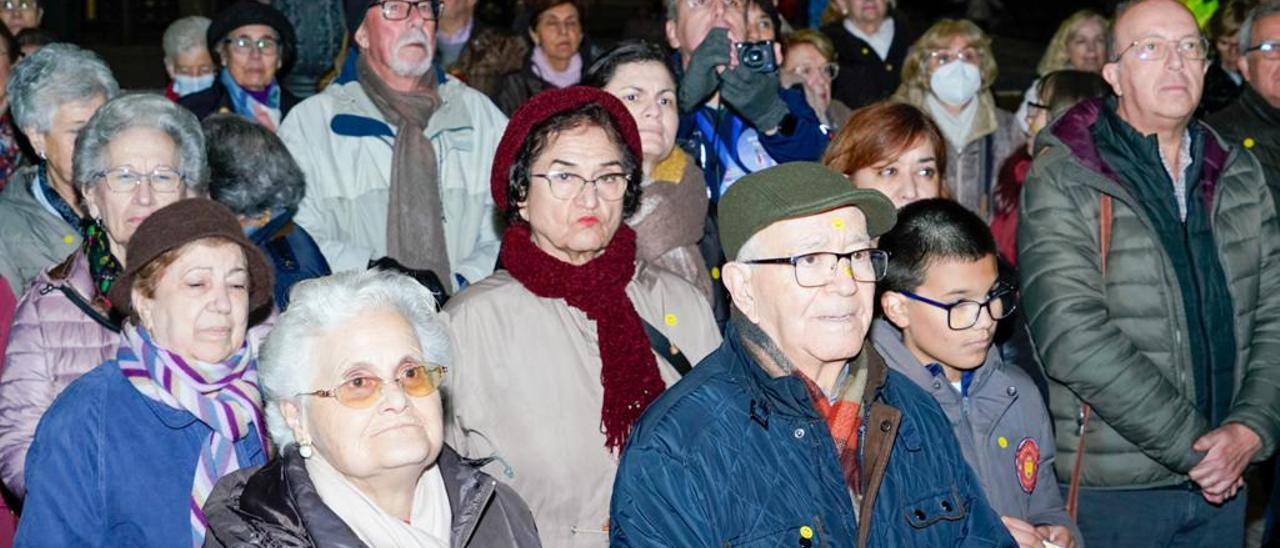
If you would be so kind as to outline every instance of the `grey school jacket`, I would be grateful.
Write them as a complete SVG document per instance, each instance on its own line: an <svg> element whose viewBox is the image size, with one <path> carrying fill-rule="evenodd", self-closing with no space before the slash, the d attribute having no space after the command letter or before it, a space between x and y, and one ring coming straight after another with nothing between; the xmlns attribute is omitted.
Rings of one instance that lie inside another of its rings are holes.
<svg viewBox="0 0 1280 548"><path fill-rule="evenodd" d="M1000 515L1013 517L1037 525L1063 525L1069 528L1079 547L1083 548L1083 540L1075 523L1066 512L1063 494L1054 470L1055 440L1047 408L1031 378L1020 368L1011 364L1006 367L997 349L989 350L985 364L975 370L966 399L942 376L935 377L904 345L900 330L884 319L874 321L871 338L873 345L891 368L903 374L932 395L948 417L966 460L975 471L993 509Z"/></svg>

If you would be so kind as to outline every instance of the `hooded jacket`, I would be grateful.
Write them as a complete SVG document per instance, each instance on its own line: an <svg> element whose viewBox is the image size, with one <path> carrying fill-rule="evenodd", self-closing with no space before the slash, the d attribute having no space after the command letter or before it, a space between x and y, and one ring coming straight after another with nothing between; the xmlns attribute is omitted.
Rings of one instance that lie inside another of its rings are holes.
<svg viewBox="0 0 1280 548"><path fill-rule="evenodd" d="M243 469L220 479L203 507L209 524L205 548L292 547L317 546L340 548L363 548L367 545L329 508L317 492L296 446L290 446L278 457L263 467ZM536 548L540 546L533 518L527 506L514 491L479 470L480 463L462 459L446 444L437 458L453 517L451 543L454 548L487 547Z"/></svg>
<svg viewBox="0 0 1280 548"><path fill-rule="evenodd" d="M1083 399L1094 411L1088 425L1081 485L1100 488L1148 488L1181 484L1203 456L1190 446L1212 426L1198 407L1188 328L1179 280L1173 265L1141 203L1099 153L1091 131L1105 107L1103 100L1092 100L1071 109L1038 137L1036 158L1023 189L1018 238L1024 309L1050 381L1050 405L1056 428L1058 477L1070 478L1080 434L1079 415ZM1258 462L1274 452L1280 432L1280 229L1275 204L1256 157L1223 141L1208 127L1193 121L1203 133L1206 195L1209 223L1232 303L1231 325L1210 325L1211 330L1231 329L1235 343L1231 400L1223 423L1242 423L1260 436L1263 448L1254 456ZM1105 277L1100 268L1100 197L1113 197L1112 233Z"/></svg>
<svg viewBox="0 0 1280 548"><path fill-rule="evenodd" d="M891 369L900 373L933 396L949 419L965 459L974 470L993 509L1000 515L1013 517L1035 525L1059 525L1069 528L1078 545L1083 546L1080 533L1074 521L1067 513L1053 465L1055 454L1052 424L1045 405L1034 382L1021 368L1004 363L997 347L989 349L986 361L971 373L966 395L956 390L944 376L935 374L917 359L904 344L901 330L880 318L873 325L871 337L873 345Z"/></svg>
<svg viewBox="0 0 1280 548"><path fill-rule="evenodd" d="M889 370L873 348L866 346L850 366L869 368L862 406L864 430L859 448L864 494L855 506L835 453L835 445L824 419L816 412L803 380L791 374L773 379L759 362L781 354L758 328L735 315L722 346L648 408L633 433L620 463L611 506L611 546L787 546L858 547L937 546L1016 546L986 500L976 477L965 462L945 415L931 397L899 373Z"/></svg>

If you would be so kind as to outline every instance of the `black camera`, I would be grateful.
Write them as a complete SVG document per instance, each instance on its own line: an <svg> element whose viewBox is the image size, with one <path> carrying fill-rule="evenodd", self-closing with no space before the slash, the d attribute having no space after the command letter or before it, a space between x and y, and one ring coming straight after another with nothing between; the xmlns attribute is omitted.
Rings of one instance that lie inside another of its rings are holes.
<svg viewBox="0 0 1280 548"><path fill-rule="evenodd" d="M735 44L739 63L754 72L766 74L776 72L778 67L774 51L774 41L742 42Z"/></svg>

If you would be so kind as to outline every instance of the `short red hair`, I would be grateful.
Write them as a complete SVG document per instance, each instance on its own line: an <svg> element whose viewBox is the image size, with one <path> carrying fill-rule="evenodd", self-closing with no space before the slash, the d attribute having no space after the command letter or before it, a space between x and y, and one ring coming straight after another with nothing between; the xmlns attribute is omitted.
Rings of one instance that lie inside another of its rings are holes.
<svg viewBox="0 0 1280 548"><path fill-rule="evenodd" d="M860 169L883 165L924 141L934 149L940 181L945 178L947 153L945 141L937 125L919 108L905 103L888 100L872 104L855 111L827 149L822 159L823 164L850 177Z"/></svg>

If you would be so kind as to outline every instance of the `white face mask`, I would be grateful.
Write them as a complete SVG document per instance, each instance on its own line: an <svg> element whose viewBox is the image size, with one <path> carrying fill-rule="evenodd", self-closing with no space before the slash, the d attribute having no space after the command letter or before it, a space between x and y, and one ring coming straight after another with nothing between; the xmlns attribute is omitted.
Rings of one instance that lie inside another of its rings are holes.
<svg viewBox="0 0 1280 548"><path fill-rule="evenodd" d="M174 92L180 96L185 96L202 91L211 87L216 79L214 73L201 76L195 76L179 75L175 77L173 86Z"/></svg>
<svg viewBox="0 0 1280 548"><path fill-rule="evenodd" d="M977 94L982 84L982 78L979 69L971 63L957 60L937 68L930 80L931 91L941 101L954 105L965 105Z"/></svg>

